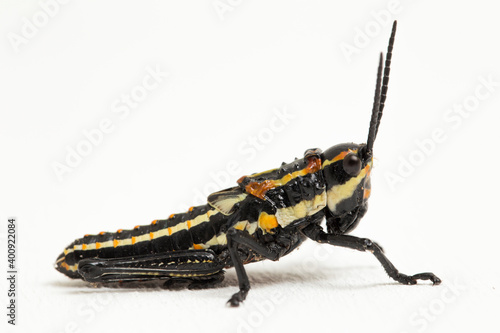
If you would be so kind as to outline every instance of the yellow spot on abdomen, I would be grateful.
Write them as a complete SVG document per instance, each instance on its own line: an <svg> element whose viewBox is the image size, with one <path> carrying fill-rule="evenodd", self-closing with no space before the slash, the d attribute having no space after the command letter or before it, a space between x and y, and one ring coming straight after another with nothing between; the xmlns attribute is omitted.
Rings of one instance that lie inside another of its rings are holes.
<svg viewBox="0 0 500 333"><path fill-rule="evenodd" d="M261 212L259 216L259 226L260 228L265 230L268 232L272 229L277 227L278 223L277 219L275 215L270 215L265 212Z"/></svg>

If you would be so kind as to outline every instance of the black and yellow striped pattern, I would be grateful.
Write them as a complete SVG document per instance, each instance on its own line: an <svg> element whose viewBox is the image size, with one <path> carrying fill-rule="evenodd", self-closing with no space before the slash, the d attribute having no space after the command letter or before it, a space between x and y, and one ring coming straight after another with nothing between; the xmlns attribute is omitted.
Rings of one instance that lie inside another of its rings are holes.
<svg viewBox="0 0 500 333"><path fill-rule="evenodd" d="M150 225L138 226L129 230L119 230L114 233L104 232L94 235L86 235L70 244L58 258L56 264L56 269L73 277L80 277L76 274L78 261L85 258L116 258L140 255L162 253L182 250L212 248L226 245L226 235L220 232L221 226L227 221L223 215L208 205L189 208L187 213L171 215L168 219L153 221Z"/></svg>
<svg viewBox="0 0 500 333"><path fill-rule="evenodd" d="M78 271L78 261L88 258L122 258L135 256L161 254L176 251L211 249L217 255L227 248L226 229L231 228L245 230L258 239L267 234L273 234L302 218L313 215L326 207L334 207L351 195L370 173L371 161L357 178L328 180L329 175L335 172L334 168L339 168L343 158L350 152L357 152L358 145L335 146L323 154L318 150L310 150L306 152L305 157L283 165L279 168L260 173L242 177L238 182L239 187L219 192L209 197L211 204L191 208L185 213L171 215L168 219L156 220L148 225L137 226L129 230L119 230L113 233L107 232L85 236L76 240L66 248L56 261L56 269L73 278L80 278ZM234 212L232 203L237 203L240 211ZM367 189L365 196L370 195Z"/></svg>

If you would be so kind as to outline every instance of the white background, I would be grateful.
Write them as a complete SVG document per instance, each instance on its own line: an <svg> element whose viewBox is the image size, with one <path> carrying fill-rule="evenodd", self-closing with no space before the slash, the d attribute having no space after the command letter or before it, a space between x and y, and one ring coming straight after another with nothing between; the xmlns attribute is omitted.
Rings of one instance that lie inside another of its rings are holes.
<svg viewBox="0 0 500 333"><path fill-rule="evenodd" d="M41 7L49 0L29 1L0 1L0 149L1 157L0 190L1 250L5 254L6 218L18 217L19 294L18 325L8 332L53 332L156 331L257 332L315 330L330 332L444 332L499 332L499 189L500 59L498 10L492 1L399 1L396 9L387 1L328 2L324 1L111 1L73 1L50 8L51 17ZM326 148L341 142L364 142L367 135L379 51L385 51L393 18L399 21L387 104L375 148L376 159L369 212L353 234L377 240L397 267L407 274L432 271L443 279L442 286L401 286L389 279L372 255L308 243L281 261L247 265L252 287L247 300L238 310L224 307L226 300L238 289L234 270L229 270L221 288L203 291L143 289L94 288L83 282L70 280L53 269L53 261L67 244L86 233L133 227L201 203L199 194L232 186L241 175L262 171L301 156L308 147ZM68 151L87 144L84 132L94 131L107 118L114 128L91 146L92 151L58 177L53 165L65 165ZM150 68L169 74L132 110L116 112L123 94L139 93ZM7 280L1 278L1 324L6 327ZM294 116L285 122L275 120L276 109ZM428 144L434 131L440 132L441 142ZM348 45L357 51L349 56L341 50ZM480 79L494 81L489 91ZM460 117L454 107L469 108ZM363 41L358 32L368 30L369 36ZM416 142L426 142L425 154ZM257 150L250 141L259 137ZM0 266L6 271L6 253Z"/></svg>

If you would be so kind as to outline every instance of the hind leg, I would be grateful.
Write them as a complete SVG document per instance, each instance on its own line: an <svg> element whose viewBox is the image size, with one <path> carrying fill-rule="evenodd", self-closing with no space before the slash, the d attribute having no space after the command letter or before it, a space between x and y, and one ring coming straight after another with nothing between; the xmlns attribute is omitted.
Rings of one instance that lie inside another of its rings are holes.
<svg viewBox="0 0 500 333"><path fill-rule="evenodd" d="M219 260L212 250L187 250L159 254L109 259L97 258L84 259L79 262L78 267L78 272L87 282L93 282L142 281L148 281L162 279L183 280L191 281L196 280L213 280L212 276L220 273L224 265Z"/></svg>
<svg viewBox="0 0 500 333"><path fill-rule="evenodd" d="M187 288L191 290L195 290L213 288L218 286L224 279L224 271L221 270L217 273L203 278L199 277L195 278L170 278L163 283L163 288L171 290L177 290Z"/></svg>
<svg viewBox="0 0 500 333"><path fill-rule="evenodd" d="M201 279L193 280L191 284L188 287L188 289L193 290L205 289L214 288L221 284L221 283L224 279L224 270L219 272L204 279Z"/></svg>

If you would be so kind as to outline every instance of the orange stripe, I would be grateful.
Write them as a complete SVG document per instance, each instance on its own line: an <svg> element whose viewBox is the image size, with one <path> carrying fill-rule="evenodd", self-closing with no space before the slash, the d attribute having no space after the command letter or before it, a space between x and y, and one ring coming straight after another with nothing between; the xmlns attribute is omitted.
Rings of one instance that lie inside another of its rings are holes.
<svg viewBox="0 0 500 333"><path fill-rule="evenodd" d="M99 249L101 247L101 243L97 242L95 243L96 245L96 249Z"/></svg>
<svg viewBox="0 0 500 333"><path fill-rule="evenodd" d="M187 223L188 230L189 229L191 228L191 220L188 220Z"/></svg>
<svg viewBox="0 0 500 333"><path fill-rule="evenodd" d="M334 162L344 159L345 157L350 151L343 151L332 159L332 162Z"/></svg>
<svg viewBox="0 0 500 333"><path fill-rule="evenodd" d="M203 249L203 247L201 245L197 244L193 244L194 249Z"/></svg>
<svg viewBox="0 0 500 333"><path fill-rule="evenodd" d="M172 233L172 232L171 228L166 229L168 230L169 237Z"/></svg>
<svg viewBox="0 0 500 333"><path fill-rule="evenodd" d="M113 246L116 248L118 246L119 242L118 240L114 239L113 242Z"/></svg>
<svg viewBox="0 0 500 333"><path fill-rule="evenodd" d="M154 239L154 233L152 232L150 232L149 236L150 234L150 238L151 240Z"/></svg>
<svg viewBox="0 0 500 333"><path fill-rule="evenodd" d="M344 159L347 154L352 153L356 153L359 151L356 149L353 150L349 149L346 151L344 151L340 153L332 159L330 160L326 160L323 164L323 166L326 166L333 163Z"/></svg>
<svg viewBox="0 0 500 333"><path fill-rule="evenodd" d="M133 245L134 244L136 243L136 237L132 237L131 241Z"/></svg>
<svg viewBox="0 0 500 333"><path fill-rule="evenodd" d="M86 244L82 244L82 250L86 250L87 246Z"/></svg>

